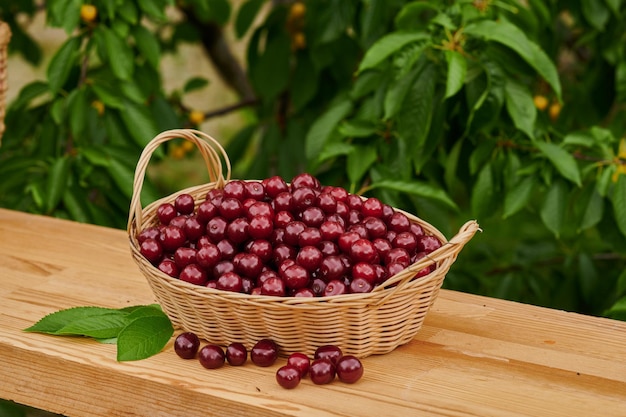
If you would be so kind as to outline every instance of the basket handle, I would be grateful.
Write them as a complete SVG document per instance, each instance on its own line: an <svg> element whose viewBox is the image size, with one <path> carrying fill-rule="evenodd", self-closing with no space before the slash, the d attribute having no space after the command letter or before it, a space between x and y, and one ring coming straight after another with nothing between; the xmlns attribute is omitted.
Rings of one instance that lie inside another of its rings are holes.
<svg viewBox="0 0 626 417"><path fill-rule="evenodd" d="M131 230L130 229L134 219L137 225L142 224L142 209L140 197L148 164L152 155L159 145L168 141L181 138L189 141L195 144L199 150L204 160L209 175L210 181L216 183L217 188L222 188L226 182L230 180L231 172L231 165L225 150L216 139L207 134L197 130L191 129L175 129L165 131L157 135L145 146L139 159L136 167L133 184L133 192L130 204L129 215L127 230ZM226 164L226 177L224 174L220 154Z"/></svg>
<svg viewBox="0 0 626 417"><path fill-rule="evenodd" d="M465 245L474 235L477 231L481 231L478 224L475 220L470 220L463 225L457 234L439 248L410 266L395 276L390 278L382 285L375 287L372 292L385 290L396 284L399 286L412 280L414 275L423 269L437 262L442 259L450 257L456 257Z"/></svg>

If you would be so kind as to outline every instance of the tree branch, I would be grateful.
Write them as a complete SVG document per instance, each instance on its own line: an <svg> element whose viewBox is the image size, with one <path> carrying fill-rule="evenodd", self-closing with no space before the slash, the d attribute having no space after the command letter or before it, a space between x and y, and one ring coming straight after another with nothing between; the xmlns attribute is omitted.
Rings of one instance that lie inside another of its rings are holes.
<svg viewBox="0 0 626 417"><path fill-rule="evenodd" d="M205 22L200 20L191 8L181 6L180 9L186 18L199 32L201 42L205 50L224 82L232 88L240 97L243 101L255 100L255 93L248 79L244 70L232 52L224 37L222 28L216 22Z"/></svg>

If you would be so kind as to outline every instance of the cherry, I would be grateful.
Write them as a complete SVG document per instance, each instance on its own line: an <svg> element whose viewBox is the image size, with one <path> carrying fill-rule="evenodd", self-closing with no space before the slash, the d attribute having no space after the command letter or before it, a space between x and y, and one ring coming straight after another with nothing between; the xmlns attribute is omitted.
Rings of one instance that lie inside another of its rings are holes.
<svg viewBox="0 0 626 417"><path fill-rule="evenodd" d="M184 193L179 195L175 198L174 205L178 213L183 214L190 214L194 211L195 203L194 198L189 194Z"/></svg>
<svg viewBox="0 0 626 417"><path fill-rule="evenodd" d="M229 197L225 197L221 203L218 207L219 212L221 216L228 220L233 220L244 215L245 213L244 207L241 201L235 198Z"/></svg>
<svg viewBox="0 0 626 417"><path fill-rule="evenodd" d="M212 270L212 274L215 279L219 278L222 275L228 272L234 272L235 268L233 262L229 260L223 260L221 261L220 261L214 266Z"/></svg>
<svg viewBox="0 0 626 417"><path fill-rule="evenodd" d="M235 366L240 366L244 364L247 360L248 356L248 352L243 344L238 342L233 342L227 346L225 353L226 359L230 365Z"/></svg>
<svg viewBox="0 0 626 417"><path fill-rule="evenodd" d="M361 239L360 235L355 231L347 231L340 235L337 240L337 243L341 251L345 253L350 253L351 251L352 244L356 242L357 240Z"/></svg>
<svg viewBox="0 0 626 417"><path fill-rule="evenodd" d="M415 235L417 237L424 236L425 234L424 230L423 230L422 226L416 223L411 223L409 231Z"/></svg>
<svg viewBox="0 0 626 417"><path fill-rule="evenodd" d="M196 216L199 222L205 224L214 217L218 215L219 213L218 207L210 201L203 201L198 207L196 212Z"/></svg>
<svg viewBox="0 0 626 417"><path fill-rule="evenodd" d="M364 370L363 366L360 360L356 357L352 355L346 355L339 359L336 365L336 373L339 380L345 383L349 383L351 384L356 382L363 376Z"/></svg>
<svg viewBox="0 0 626 417"><path fill-rule="evenodd" d="M365 262L360 262L353 265L352 270L352 280L359 279L365 279L368 283L373 284L377 281L377 272L374 264L369 263Z"/></svg>
<svg viewBox="0 0 626 417"><path fill-rule="evenodd" d="M319 267L323 258L323 255L321 250L314 246L305 246L301 248L296 257L296 262L307 270L307 271L312 272Z"/></svg>
<svg viewBox="0 0 626 417"><path fill-rule="evenodd" d="M226 259L231 260L238 251L237 246L231 241L227 239L222 239L221 241L217 242L216 246L217 246L221 254L222 259Z"/></svg>
<svg viewBox="0 0 626 417"><path fill-rule="evenodd" d="M217 278L216 289L234 292L242 292L243 284L241 276L235 272L227 272Z"/></svg>
<svg viewBox="0 0 626 417"><path fill-rule="evenodd" d="M278 355L278 346L273 340L265 338L266 339L262 339L255 343L250 352L250 358L253 363L258 366L263 367L268 367L274 364L277 359Z"/></svg>
<svg viewBox="0 0 626 417"><path fill-rule="evenodd" d="M347 287L346 283L342 280L336 279L332 279L334 280L329 281L326 286L324 290L324 296L334 296L348 293L347 292Z"/></svg>
<svg viewBox="0 0 626 417"><path fill-rule="evenodd" d="M306 288L301 288L293 292L292 296L295 297L304 297L311 298L316 296L316 295L311 288L305 287Z"/></svg>
<svg viewBox="0 0 626 417"><path fill-rule="evenodd" d="M354 209L350 209L347 214L345 218L348 225L351 225L358 224L362 221L363 217L363 216L359 211Z"/></svg>
<svg viewBox="0 0 626 417"><path fill-rule="evenodd" d="M326 257L332 255L338 255L340 252L338 245L334 242L325 240L325 241L320 242L317 246L320 250L322 253L323 257Z"/></svg>
<svg viewBox="0 0 626 417"><path fill-rule="evenodd" d="M199 352L199 361L202 366L207 369L215 369L219 368L224 365L226 356L223 349L219 346L212 344L208 344L203 347Z"/></svg>
<svg viewBox="0 0 626 417"><path fill-rule="evenodd" d="M273 252L272 256L272 260L275 265L280 265L284 260L289 259L295 259L296 255L297 255L296 251L294 247L283 243L282 243L275 246Z"/></svg>
<svg viewBox="0 0 626 417"><path fill-rule="evenodd" d="M264 185L265 191L268 197L275 198L279 194L283 192L289 192L289 187L283 178L279 176L273 176L262 181Z"/></svg>
<svg viewBox="0 0 626 417"><path fill-rule="evenodd" d="M293 177L291 181L291 187L292 191L298 188L307 187L313 189L319 190L321 186L319 180L312 175L308 173L300 173Z"/></svg>
<svg viewBox="0 0 626 417"><path fill-rule="evenodd" d="M251 236L249 232L250 225L247 219L243 217L239 217L231 221L228 225L226 229L226 236L229 240L235 244L240 244L244 242Z"/></svg>
<svg viewBox="0 0 626 417"><path fill-rule="evenodd" d="M204 244L197 250L196 255L196 262L203 268L208 270L214 267L221 259L221 253L218 247L214 244L209 242L209 243Z"/></svg>
<svg viewBox="0 0 626 417"><path fill-rule="evenodd" d="M280 277L276 276L277 277L269 277L262 283L260 291L261 295L277 296L281 297L285 296L286 292L285 283Z"/></svg>
<svg viewBox="0 0 626 417"><path fill-rule="evenodd" d="M272 269L266 269L259 274L257 278L257 283L262 285L267 279L271 278L275 278L280 279L280 278L277 272Z"/></svg>
<svg viewBox="0 0 626 417"><path fill-rule="evenodd" d="M377 218L381 218L383 215L383 206L382 202L378 199L374 197L370 197L363 202L361 210L364 216L371 216Z"/></svg>
<svg viewBox="0 0 626 417"><path fill-rule="evenodd" d="M162 225L168 225L173 218L177 216L177 211L173 204L169 203L162 203L157 209L157 217Z"/></svg>
<svg viewBox="0 0 626 417"><path fill-rule="evenodd" d="M246 250L250 253L257 255L263 263L268 263L271 259L273 251L272 245L268 240L262 239L256 239L251 241L246 246Z"/></svg>
<svg viewBox="0 0 626 417"><path fill-rule="evenodd" d="M301 378L306 377L309 371L310 365L310 358L303 353L299 352L294 352L289 355L287 359L287 365L293 366L299 371Z"/></svg>
<svg viewBox="0 0 626 417"><path fill-rule="evenodd" d="M417 251L421 252L425 252L429 253L441 247L441 243L436 237L428 235L422 235L417 240Z"/></svg>
<svg viewBox="0 0 626 417"><path fill-rule="evenodd" d="M289 224L294 221L294 217L292 213L283 209L275 214L273 221L275 227L282 228L286 227Z"/></svg>
<svg viewBox="0 0 626 417"><path fill-rule="evenodd" d="M298 237L298 241L297 245L301 247L308 246L316 246L322 242L321 232L318 228L312 227L306 227Z"/></svg>
<svg viewBox="0 0 626 417"><path fill-rule="evenodd" d="M332 241L336 241L345 231L343 225L338 221L333 221L328 219L322 223L319 228L322 240Z"/></svg>
<svg viewBox="0 0 626 417"><path fill-rule="evenodd" d="M205 285L208 279L207 272L198 265L194 263L186 266L182 269L179 275L179 279L186 282L198 285Z"/></svg>
<svg viewBox="0 0 626 417"><path fill-rule="evenodd" d="M267 216L271 218L275 217L275 212L273 208L270 203L263 201L255 201L247 210L247 216L250 221L253 217L260 216Z"/></svg>
<svg viewBox="0 0 626 417"><path fill-rule="evenodd" d="M334 197L334 199L338 202L346 203L348 196L348 191L341 187L332 187L329 192L330 195Z"/></svg>
<svg viewBox="0 0 626 417"><path fill-rule="evenodd" d="M356 211L360 212L363 206L363 199L359 196L355 194L349 194L347 197L346 202L349 208Z"/></svg>
<svg viewBox="0 0 626 417"><path fill-rule="evenodd" d="M321 385L331 383L335 377L336 371L335 365L327 358L321 358L319 359L315 359L311 364L309 370L310 377L312 382L317 385Z"/></svg>
<svg viewBox="0 0 626 417"><path fill-rule="evenodd" d="M311 283L310 287L315 296L319 297L324 295L325 290L326 286L326 282L319 278L314 278Z"/></svg>
<svg viewBox="0 0 626 417"><path fill-rule="evenodd" d="M386 235L387 231L387 226L384 221L380 218L376 217L370 217L366 217L363 221L363 225L367 232L367 234L371 239L382 238Z"/></svg>
<svg viewBox="0 0 626 417"><path fill-rule="evenodd" d="M306 187L302 187L300 188L296 188L292 193L292 202L293 208L297 211L302 212L307 208L313 206L316 200L316 196L315 192L312 188Z"/></svg>
<svg viewBox="0 0 626 417"><path fill-rule="evenodd" d="M298 386L300 382L301 378L301 374L299 370L295 367L290 365L284 365L277 370L276 375L276 380L278 384L282 387L286 389L292 389Z"/></svg>
<svg viewBox="0 0 626 417"><path fill-rule="evenodd" d="M316 199L315 205L321 209L324 213L329 214L335 213L337 208L337 201L329 192L325 192L318 195Z"/></svg>
<svg viewBox="0 0 626 417"><path fill-rule="evenodd" d="M244 183L245 197L253 199L258 201L262 200L265 196L265 190L262 182L258 181L248 181Z"/></svg>
<svg viewBox="0 0 626 417"><path fill-rule="evenodd" d="M163 254L163 249L160 243L156 239L152 238L148 238L140 243L140 252L147 260L153 264L157 264L161 261Z"/></svg>
<svg viewBox="0 0 626 417"><path fill-rule="evenodd" d="M149 238L155 239L159 239L158 238L160 234L160 230L157 226L153 226L142 230L137 236L137 239L140 244L144 241Z"/></svg>
<svg viewBox="0 0 626 417"><path fill-rule="evenodd" d="M367 293L371 292L374 286L372 282L376 281L374 276L371 282L367 279L362 277L353 278L350 282L349 287L349 293Z"/></svg>
<svg viewBox="0 0 626 417"><path fill-rule="evenodd" d="M409 267L411 259L410 255L406 249L402 248L392 248L387 254L384 259L385 264L388 265L393 263L397 263L402 264L404 268Z"/></svg>
<svg viewBox="0 0 626 417"><path fill-rule="evenodd" d="M325 215L324 211L320 208L315 206L311 206L303 210L300 216L301 221L306 225L310 227L314 227L319 228L325 220Z"/></svg>
<svg viewBox="0 0 626 417"><path fill-rule="evenodd" d="M225 184L223 189L223 193L224 199L228 198L232 198L241 201L243 201L245 197L245 185L244 181L238 180L232 180Z"/></svg>
<svg viewBox="0 0 626 417"><path fill-rule="evenodd" d="M221 202L223 199L223 189L212 189L207 193L206 200L211 202L215 205L218 206Z"/></svg>
<svg viewBox="0 0 626 417"><path fill-rule="evenodd" d="M199 348L200 342L198 337L195 333L189 332L183 332L177 336L174 342L174 349L176 354L180 357L184 359L191 359L195 358Z"/></svg>
<svg viewBox="0 0 626 417"><path fill-rule="evenodd" d="M157 268L166 274L172 277L177 278L179 275L180 270L174 261L168 258L164 258L159 264Z"/></svg>
<svg viewBox="0 0 626 417"><path fill-rule="evenodd" d="M206 235L210 238L212 242L216 243L218 242L226 237L226 231L228 224L225 218L218 216L213 218L207 223L206 230Z"/></svg>
<svg viewBox="0 0 626 417"><path fill-rule="evenodd" d="M341 348L335 345L329 344L320 346L315 350L313 358L316 359L325 358L329 359L335 366L343 355Z"/></svg>
<svg viewBox="0 0 626 417"><path fill-rule="evenodd" d="M415 253L417 246L418 238L412 233L408 231L406 232L401 232L397 234L392 242L391 242L394 247L406 249L409 253Z"/></svg>
<svg viewBox="0 0 626 417"><path fill-rule="evenodd" d="M309 283L310 277L309 272L305 268L298 264L294 264L285 269L283 274L281 276L284 282L286 287L290 289L298 289L306 287Z"/></svg>
<svg viewBox="0 0 626 417"><path fill-rule="evenodd" d="M189 241L196 242L204 234L205 230L205 226L200 222L196 216L187 217L183 226L183 230L186 236Z"/></svg>
<svg viewBox="0 0 626 417"><path fill-rule="evenodd" d="M171 252L175 251L179 247L183 246L186 241L186 237L182 229L176 226L168 225L163 228L159 237L159 240L165 250Z"/></svg>
<svg viewBox="0 0 626 417"><path fill-rule="evenodd" d="M273 231L274 227L272 218L268 215L259 215L251 218L249 225L248 232L251 238L256 239L266 239L270 237Z"/></svg>
<svg viewBox="0 0 626 417"><path fill-rule="evenodd" d="M298 244L300 234L304 231L307 226L301 221L293 221L284 228L285 231L284 240L286 244L294 246Z"/></svg>
<svg viewBox="0 0 626 417"><path fill-rule="evenodd" d="M293 207L293 201L292 194L286 191L280 193L272 200L272 204L275 212L284 211L292 211Z"/></svg>
<svg viewBox="0 0 626 417"><path fill-rule="evenodd" d="M260 274L263 267L263 263L261 259L258 255L251 253L240 253L241 257L235 258L233 262L235 267L235 271L239 273L240 275L251 278L256 278Z"/></svg>
<svg viewBox="0 0 626 417"><path fill-rule="evenodd" d="M394 212L390 217L387 222L389 229L397 233L411 230L410 229L410 221L406 215L400 212Z"/></svg>
<svg viewBox="0 0 626 417"><path fill-rule="evenodd" d="M377 249L371 241L367 239L361 238L354 242L353 242L350 248L350 255L355 262L366 262L371 263L375 262L378 255Z"/></svg>
<svg viewBox="0 0 626 417"><path fill-rule="evenodd" d="M188 265L197 262L196 258L197 252L195 249L187 247L179 247L174 254L174 260L178 268L182 269Z"/></svg>
<svg viewBox="0 0 626 417"><path fill-rule="evenodd" d="M326 257L327 258L322 259L319 269L319 277L328 282L339 278L344 275L346 271L345 266L340 257L335 255L331 255Z"/></svg>
<svg viewBox="0 0 626 417"><path fill-rule="evenodd" d="M174 226L179 228L184 229L185 223L188 217L188 215L178 215L172 219L169 224L170 226Z"/></svg>

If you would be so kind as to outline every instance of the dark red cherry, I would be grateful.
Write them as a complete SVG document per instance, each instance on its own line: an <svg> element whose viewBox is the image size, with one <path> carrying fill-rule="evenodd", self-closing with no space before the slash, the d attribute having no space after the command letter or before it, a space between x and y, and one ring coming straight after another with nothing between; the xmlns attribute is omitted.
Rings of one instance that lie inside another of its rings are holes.
<svg viewBox="0 0 626 417"><path fill-rule="evenodd" d="M198 355L200 364L207 369L215 369L219 368L224 365L225 361L225 354L223 350L220 346L210 344L205 346L200 350Z"/></svg>
<svg viewBox="0 0 626 417"><path fill-rule="evenodd" d="M180 357L184 359L191 359L195 358L199 348L200 342L199 338L195 333L189 332L183 332L176 337L174 344L174 349L176 354Z"/></svg>

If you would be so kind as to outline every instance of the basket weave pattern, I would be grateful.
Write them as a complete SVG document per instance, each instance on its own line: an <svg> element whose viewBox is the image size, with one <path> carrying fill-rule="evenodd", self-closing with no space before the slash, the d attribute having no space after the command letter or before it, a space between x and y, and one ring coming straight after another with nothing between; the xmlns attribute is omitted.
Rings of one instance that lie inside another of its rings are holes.
<svg viewBox="0 0 626 417"><path fill-rule="evenodd" d="M11 36L11 32L8 24L0 21L0 145L5 128L4 119L5 121L6 92L8 87L7 76L7 53L8 45Z"/></svg>
<svg viewBox="0 0 626 417"><path fill-rule="evenodd" d="M261 338L270 337L278 343L283 354L299 351L311 355L320 345L333 344L340 346L345 353L362 357L389 352L412 339L420 329L428 311L436 299L446 274L464 245L471 239L478 229L477 223L469 220L449 242L435 227L404 211L410 220L421 225L426 233L435 236L444 243L442 247L389 279L370 293L311 298L260 296L216 290L187 283L164 274L147 261L140 253L137 235L142 229L158 224L156 210L161 203L173 201L181 193L190 193L199 204L211 189L222 188L230 179L230 167L227 156L219 143L205 133L184 129L164 132L154 138L144 149L136 169L127 230L129 235L132 256L147 280L156 298L175 326L185 330L194 332L207 341L224 346L232 342L242 342L248 349ZM192 142L198 147L206 163L210 179L209 183L189 188L154 202L142 209L140 200L141 188L150 156L160 144L176 138L183 138ZM413 280L415 273L434 263L437 269L424 277ZM226 162L227 172L223 174L221 158Z"/></svg>

